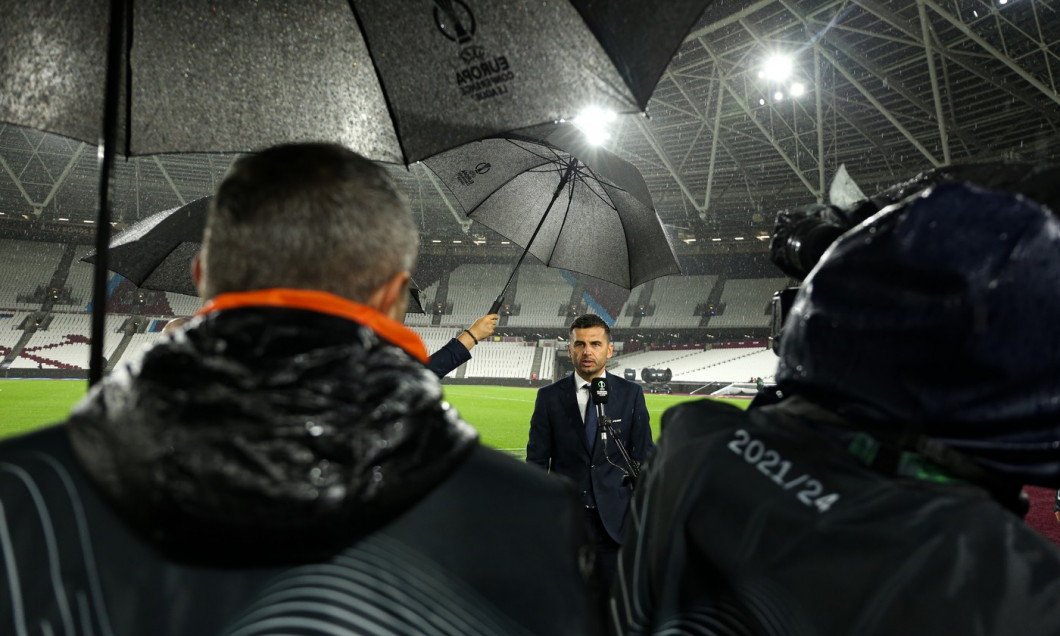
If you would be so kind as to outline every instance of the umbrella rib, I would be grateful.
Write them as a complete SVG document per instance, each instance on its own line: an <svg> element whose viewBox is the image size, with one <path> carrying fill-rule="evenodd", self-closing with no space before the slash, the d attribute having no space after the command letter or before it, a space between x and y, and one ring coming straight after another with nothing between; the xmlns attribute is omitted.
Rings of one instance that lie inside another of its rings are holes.
<svg viewBox="0 0 1060 636"><path fill-rule="evenodd" d="M568 192L568 201L562 222L556 235L557 239L553 242L551 251L545 265L549 266L552 261L556 248L559 242L559 237L563 235L563 230L569 217L574 194L575 179L570 179L567 184ZM578 162L577 158L574 158L574 167L576 168Z"/></svg>
<svg viewBox="0 0 1060 636"><path fill-rule="evenodd" d="M554 164L561 164L565 161L555 148L546 144L540 142L536 143L528 140L519 139L505 138L506 141L524 151L547 162ZM526 146L536 146L550 151L552 157Z"/></svg>
<svg viewBox="0 0 1060 636"><path fill-rule="evenodd" d="M579 169L575 178L583 183L586 189L598 198L599 200L617 213L617 207L606 193L597 192L592 186L592 181L602 186L603 182L599 180L591 170L587 170L588 174L592 175L592 179L586 177L584 172ZM623 191L621 188L615 188Z"/></svg>
<svg viewBox="0 0 1060 636"><path fill-rule="evenodd" d="M628 192L627 189L614 183L602 179L590 168L586 167L586 173L582 173L579 169L579 176L581 176L583 181L587 182L592 181L596 182L604 186L610 187L623 192ZM591 178L583 175L585 174L591 175Z"/></svg>
<svg viewBox="0 0 1060 636"><path fill-rule="evenodd" d="M541 142L536 142L528 139L512 138L504 138L507 142L534 156L555 166L554 170L558 173L564 171L566 161L556 148ZM591 180L627 193L627 189L613 183L600 179L595 173L578 158L569 153L565 153L570 157L578 161L575 178L579 178L588 185ZM551 153L552 157L535 150L529 146L534 146L545 149ZM542 172L536 168L541 168L541 165L523 172ZM596 193L601 199L610 204L602 195ZM584 175L591 175L591 179Z"/></svg>

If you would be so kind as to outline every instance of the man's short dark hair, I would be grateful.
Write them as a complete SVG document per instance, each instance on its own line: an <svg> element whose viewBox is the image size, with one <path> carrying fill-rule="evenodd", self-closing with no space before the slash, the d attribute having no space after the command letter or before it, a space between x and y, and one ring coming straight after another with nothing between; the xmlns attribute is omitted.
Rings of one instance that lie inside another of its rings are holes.
<svg viewBox="0 0 1060 636"><path fill-rule="evenodd" d="M575 319L570 326L570 330L573 340L573 331L576 329L583 329L595 327L600 327L604 329L608 343L610 340L610 327L599 315L593 314L583 314Z"/></svg>
<svg viewBox="0 0 1060 636"><path fill-rule="evenodd" d="M203 294L207 299L221 293L280 287L327 291L361 303L367 300L372 292L396 273L412 269L418 248L418 230L403 196L382 167L339 145L323 143L279 145L238 159L220 185L208 216L202 252Z"/></svg>

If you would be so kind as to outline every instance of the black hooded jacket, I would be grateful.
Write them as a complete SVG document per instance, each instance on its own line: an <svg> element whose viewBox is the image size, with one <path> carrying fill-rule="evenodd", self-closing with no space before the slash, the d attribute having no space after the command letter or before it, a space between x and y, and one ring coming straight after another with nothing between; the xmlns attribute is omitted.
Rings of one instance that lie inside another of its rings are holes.
<svg viewBox="0 0 1060 636"><path fill-rule="evenodd" d="M207 314L194 327L147 351L140 362L113 372L70 416L70 436L83 465L124 517L151 536L152 541L188 559L219 561L297 561L329 554L355 537L370 533L418 500L455 469L475 446L477 433L443 402L437 378L410 354L382 340L368 328L340 317L279 307L249 307Z"/></svg>
<svg viewBox="0 0 1060 636"><path fill-rule="evenodd" d="M468 634L558 634L591 632L585 585L586 548L579 503L570 487L478 444L475 432L444 402L436 376L424 367L422 345L413 333L363 307L330 297L321 307L313 293L281 291L279 300L258 294L210 308L190 326L104 378L75 409L66 425L0 444L0 499L16 548L5 556L7 568L24 574L0 605L0 633L12 630L20 620L49 625L52 633L203 634L278 629L291 633ZM69 607L74 598L87 598L80 615ZM66 563L60 570L48 569L48 562Z"/></svg>
<svg viewBox="0 0 1060 636"><path fill-rule="evenodd" d="M1044 635L1060 633L1060 552L982 488L921 469L919 477L894 478L865 465L856 445L842 446L832 412L795 397L746 412L710 399L678 405L664 413L658 451L642 476L630 514L612 620L613 634L840 634L877 635L908 634Z"/></svg>

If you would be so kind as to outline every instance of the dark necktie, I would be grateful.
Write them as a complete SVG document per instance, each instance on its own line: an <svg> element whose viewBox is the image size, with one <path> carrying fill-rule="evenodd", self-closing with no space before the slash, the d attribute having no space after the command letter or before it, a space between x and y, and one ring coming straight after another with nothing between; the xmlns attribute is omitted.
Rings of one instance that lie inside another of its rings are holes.
<svg viewBox="0 0 1060 636"><path fill-rule="evenodd" d="M590 394L587 403L585 415L584 419L585 423L585 432L589 450L592 450L597 436L598 420L596 409ZM589 393L590 385L584 385L585 390Z"/></svg>

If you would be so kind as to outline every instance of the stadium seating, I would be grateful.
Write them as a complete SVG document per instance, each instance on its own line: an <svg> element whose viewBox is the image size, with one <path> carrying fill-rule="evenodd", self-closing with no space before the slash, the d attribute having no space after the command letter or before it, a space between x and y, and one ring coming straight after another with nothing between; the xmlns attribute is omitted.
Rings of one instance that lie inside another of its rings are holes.
<svg viewBox="0 0 1060 636"><path fill-rule="evenodd" d="M655 308L653 315L643 317L639 326L646 328L680 328L699 327L702 317L694 314L698 305L705 303L718 278L717 276L672 276L657 280L654 286L650 302Z"/></svg>
<svg viewBox="0 0 1060 636"><path fill-rule="evenodd" d="M74 252L74 259L70 266L64 287L70 288L71 292L69 298L70 302L57 301L54 308L61 311L85 311L89 305L91 298L94 265L80 261L79 259L93 250L95 246L83 245L76 245Z"/></svg>
<svg viewBox="0 0 1060 636"><path fill-rule="evenodd" d="M477 264L459 266L450 274L447 301L452 308L452 313L441 317L441 325L464 328L486 313L497 296L502 290L510 272L501 267Z"/></svg>
<svg viewBox="0 0 1060 636"><path fill-rule="evenodd" d="M747 381L750 377L761 377L768 381L776 374L777 356L769 349L745 347L726 347L707 350L666 350L637 353L613 358L609 366L612 372L620 374L626 368L634 368L639 379L643 368L670 369L673 375L672 382L692 383L733 382Z"/></svg>
<svg viewBox="0 0 1060 636"><path fill-rule="evenodd" d="M13 362L10 368L38 368L83 369L88 367L90 347L90 340L85 334L90 333L90 316L86 314L53 314L51 322L47 330L36 331ZM117 331L128 317L120 315L109 315L105 320L104 357L110 358L121 341L122 335Z"/></svg>
<svg viewBox="0 0 1060 636"><path fill-rule="evenodd" d="M425 313L423 314L406 314L405 319L405 323L410 326L427 326L432 324L433 316L431 309L432 304L437 295L438 290L440 285L440 281L436 281L425 288L421 289L419 297Z"/></svg>
<svg viewBox="0 0 1060 636"><path fill-rule="evenodd" d="M79 260L92 246L0 239L0 355L6 355L26 334L19 326L35 311L44 317L44 329L31 335L22 354L11 363L13 369L86 369L88 362L93 266ZM571 320L559 310L571 303L575 281L564 273L533 261L522 264L508 301L520 308L517 315L506 316L499 329L513 329L536 341L538 328L546 336L542 343L487 341L475 348L472 361L453 374L453 378L531 379L533 373L542 381L554 379L557 348L565 344L546 339L560 336ZM640 329L700 329L705 318L694 314L708 298L720 296L726 307L722 315L711 317L707 327L752 327L769 323L765 311L774 290L785 287L786 279L731 279L718 288L720 277L712 275L663 277L631 291L625 307L616 316L617 339L624 337L621 330L636 323ZM406 323L420 334L429 352L434 352L485 313L511 273L507 264L462 264L419 293L428 314L407 314ZM113 274L107 283L112 291L103 353L109 359L118 354L128 359L162 336L157 331L130 335L119 349L125 335L117 330L133 315L141 316L149 328L176 315L192 315L202 304L195 296L158 292L143 300L129 282ZM749 356L747 350L659 351L616 358L609 367L619 374L624 367L640 368L671 368L675 382L698 382L721 376L733 380L771 376L776 362L769 356ZM436 316L429 309L445 285L445 301L452 313ZM650 315L629 316L629 307L642 303L651 305ZM66 279L58 295L43 293L55 278ZM70 257L68 270L60 271Z"/></svg>
<svg viewBox="0 0 1060 636"><path fill-rule="evenodd" d="M46 243L8 239L0 239L0 308L13 309L40 309L40 303L19 302L18 296L33 294L36 290L47 286L59 264L63 250L63 245L54 243Z"/></svg>
<svg viewBox="0 0 1060 636"><path fill-rule="evenodd" d="M200 309L203 303L199 297L167 292L165 292L166 299L176 316L190 316Z"/></svg>
<svg viewBox="0 0 1060 636"><path fill-rule="evenodd" d="M471 378L519 378L526 379L530 378L535 349L532 343L514 342L484 342L474 348L472 359L467 363L464 377Z"/></svg>
<svg viewBox="0 0 1060 636"><path fill-rule="evenodd" d="M724 312L711 318L708 327L769 327L771 314L767 312L773 293L788 286L788 278L768 278L766 279L730 279L725 282L720 301L725 307Z"/></svg>
<svg viewBox="0 0 1060 636"><path fill-rule="evenodd" d="M509 317L508 326L525 327L562 328L568 324L569 318L564 314L559 314L559 308L565 305L569 302L573 289L560 270L535 264L525 264L520 268L517 280L517 287L514 302L521 307L519 315Z"/></svg>

